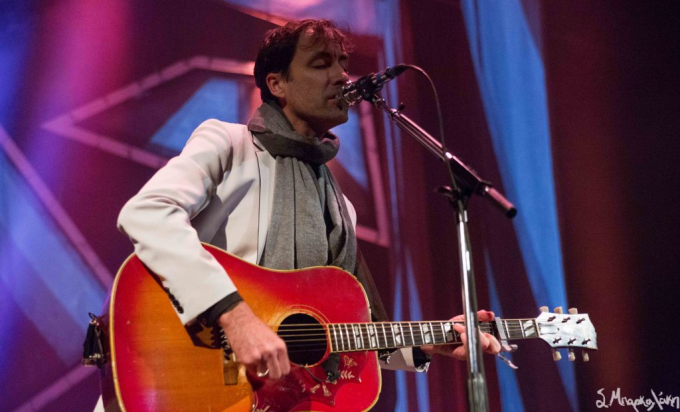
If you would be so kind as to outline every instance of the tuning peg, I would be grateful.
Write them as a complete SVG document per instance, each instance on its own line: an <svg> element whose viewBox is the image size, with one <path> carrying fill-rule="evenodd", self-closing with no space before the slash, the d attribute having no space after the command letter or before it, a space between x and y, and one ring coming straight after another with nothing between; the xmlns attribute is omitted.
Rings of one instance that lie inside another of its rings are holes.
<svg viewBox="0 0 680 412"><path fill-rule="evenodd" d="M539 308L541 312L548 312L548 308L547 306L543 306Z"/></svg>
<svg viewBox="0 0 680 412"><path fill-rule="evenodd" d="M562 359L560 352L555 349L553 349L553 360L556 362Z"/></svg>
<svg viewBox="0 0 680 412"><path fill-rule="evenodd" d="M568 311L568 313L573 315L578 314L578 309L576 308L570 308Z"/></svg>
<svg viewBox="0 0 680 412"><path fill-rule="evenodd" d="M583 350L582 353L582 357L584 362L588 362L589 360L589 355L587 351Z"/></svg>
<svg viewBox="0 0 680 412"><path fill-rule="evenodd" d="M562 314L563 312L563 310L561 306L554 308L554 313L558 314Z"/></svg>
<svg viewBox="0 0 680 412"><path fill-rule="evenodd" d="M575 354L573 350L574 349L570 349L569 348L568 353L569 351L568 356L569 361L574 362L576 358Z"/></svg>

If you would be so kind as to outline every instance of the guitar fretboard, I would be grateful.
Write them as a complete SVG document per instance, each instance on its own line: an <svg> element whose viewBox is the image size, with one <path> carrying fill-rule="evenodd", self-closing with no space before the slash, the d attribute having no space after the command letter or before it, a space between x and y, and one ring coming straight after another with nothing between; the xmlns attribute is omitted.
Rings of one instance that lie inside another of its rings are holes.
<svg viewBox="0 0 680 412"><path fill-rule="evenodd" d="M461 343L460 336L453 328L453 321L432 321L430 322L385 322L363 323L343 323L327 324L327 331L330 338L332 352L343 352L390 349L428 345L438 345L454 343ZM509 340L533 338L538 337L537 322L533 319L518 319L504 320L498 319L498 322L480 322L480 328L482 332L490 333L498 338L504 336Z"/></svg>

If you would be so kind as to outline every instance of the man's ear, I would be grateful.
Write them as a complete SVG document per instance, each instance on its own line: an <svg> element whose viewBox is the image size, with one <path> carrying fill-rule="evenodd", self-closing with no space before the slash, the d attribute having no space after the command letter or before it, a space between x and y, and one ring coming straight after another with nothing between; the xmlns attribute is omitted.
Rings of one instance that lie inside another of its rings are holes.
<svg viewBox="0 0 680 412"><path fill-rule="evenodd" d="M274 96L280 99L285 99L285 81L281 73L269 73L266 77L266 84L273 96Z"/></svg>

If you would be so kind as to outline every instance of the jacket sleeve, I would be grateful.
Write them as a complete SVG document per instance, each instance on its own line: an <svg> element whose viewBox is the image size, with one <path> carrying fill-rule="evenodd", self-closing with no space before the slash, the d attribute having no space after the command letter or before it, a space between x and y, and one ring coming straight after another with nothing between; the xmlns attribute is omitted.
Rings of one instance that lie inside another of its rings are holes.
<svg viewBox="0 0 680 412"><path fill-rule="evenodd" d="M185 324L191 321L224 297L237 290L221 266L202 246L197 233L190 222L209 202L217 187L227 174L231 165L232 147L228 124L215 120L208 120L200 125L194 132L180 155L172 159L151 178L134 197L125 204L118 218L118 228L132 240L136 254L150 269L160 277L166 290L176 301L175 307L181 321Z"/></svg>

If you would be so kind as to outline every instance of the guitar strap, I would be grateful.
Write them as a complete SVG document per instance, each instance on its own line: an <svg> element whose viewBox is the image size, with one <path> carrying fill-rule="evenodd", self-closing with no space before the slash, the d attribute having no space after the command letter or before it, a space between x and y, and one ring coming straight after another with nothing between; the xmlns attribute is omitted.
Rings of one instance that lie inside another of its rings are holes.
<svg viewBox="0 0 680 412"><path fill-rule="evenodd" d="M364 258L359 248L357 246L357 259L355 273L356 278L362 285L367 295L371 311L372 320L378 322L383 322L388 321L388 316L376 287L372 276Z"/></svg>

